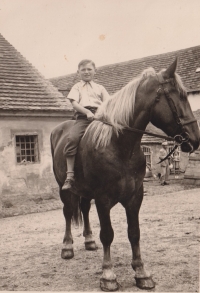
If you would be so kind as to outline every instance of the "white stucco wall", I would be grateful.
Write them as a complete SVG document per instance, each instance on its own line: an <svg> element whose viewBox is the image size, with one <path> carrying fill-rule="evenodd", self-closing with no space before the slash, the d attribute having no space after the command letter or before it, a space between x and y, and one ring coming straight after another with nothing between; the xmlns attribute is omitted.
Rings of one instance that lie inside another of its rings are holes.
<svg viewBox="0 0 200 293"><path fill-rule="evenodd" d="M20 195L25 195L31 197L41 196L45 197L52 193L54 188L58 188L52 172L52 163L50 145L50 134L52 130L56 125L65 120L60 118L40 117L42 118L20 117L5 117L0 120L0 166L1 164L0 173L0 191L3 196L13 194ZM40 159L40 162L36 163L17 164L15 150L15 134L22 135L27 133L31 134L34 133L38 134Z"/></svg>
<svg viewBox="0 0 200 293"><path fill-rule="evenodd" d="M200 93L194 93L196 94L190 93L188 95L188 99L190 103L192 110L192 111L196 111L196 110L200 109Z"/></svg>

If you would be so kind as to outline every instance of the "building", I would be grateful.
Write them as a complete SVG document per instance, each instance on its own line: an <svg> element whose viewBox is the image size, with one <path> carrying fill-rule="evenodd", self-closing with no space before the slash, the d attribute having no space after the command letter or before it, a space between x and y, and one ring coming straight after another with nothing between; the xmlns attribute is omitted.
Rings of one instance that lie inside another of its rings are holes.
<svg viewBox="0 0 200 293"><path fill-rule="evenodd" d="M53 193L53 188L56 184L52 173L50 143L50 135L51 131L58 123L71 118L73 112L70 102L68 105L62 94L31 65L1 34L0 37L0 126L0 163L1 167L0 172L0 191L1 196L0 208L3 199L10 198L24 201L28 198L32 198L49 196Z"/></svg>
<svg viewBox="0 0 200 293"><path fill-rule="evenodd" d="M200 46L194 47L176 51L142 58L104 66L97 68L97 73L95 76L95 81L104 86L108 91L110 95L121 89L124 86L143 71L149 67L153 67L157 72L168 67L175 58L178 57L178 65L177 72L181 77L184 84L187 89L189 100L193 111L200 109ZM144 135L142 141L142 146L145 153L148 164L152 170L151 174L159 172L158 155L162 139L156 138L146 135ZM68 75L50 79L53 84L66 98L72 86L79 80L78 75L76 73ZM179 170L175 170L175 163L171 173L185 172L188 162L188 155L179 151L179 157L180 161L179 166ZM164 133L149 123L146 130L150 130L155 133L162 134ZM169 145L170 150L174 145Z"/></svg>

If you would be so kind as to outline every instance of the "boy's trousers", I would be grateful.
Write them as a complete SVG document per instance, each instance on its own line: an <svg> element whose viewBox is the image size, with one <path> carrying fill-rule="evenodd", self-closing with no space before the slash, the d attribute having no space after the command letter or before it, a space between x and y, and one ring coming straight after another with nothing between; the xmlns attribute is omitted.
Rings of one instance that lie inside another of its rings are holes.
<svg viewBox="0 0 200 293"><path fill-rule="evenodd" d="M84 134L87 127L91 122L92 121L87 120L87 119L86 115L80 113L76 113L76 119L75 124L71 127L68 136L67 134L66 144L64 148L63 153L65 157L72 156L76 155L78 146L81 139ZM86 108L90 109L91 112L95 113L97 109L98 108L87 107Z"/></svg>

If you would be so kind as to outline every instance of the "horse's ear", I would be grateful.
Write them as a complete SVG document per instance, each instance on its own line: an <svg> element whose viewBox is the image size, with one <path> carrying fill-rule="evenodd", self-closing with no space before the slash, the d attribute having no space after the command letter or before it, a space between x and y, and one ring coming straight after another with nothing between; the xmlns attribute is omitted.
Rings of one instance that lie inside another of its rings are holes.
<svg viewBox="0 0 200 293"><path fill-rule="evenodd" d="M176 58L172 64L166 69L165 73L166 77L170 78L174 77L174 74L176 70L177 66L178 59L176 56Z"/></svg>

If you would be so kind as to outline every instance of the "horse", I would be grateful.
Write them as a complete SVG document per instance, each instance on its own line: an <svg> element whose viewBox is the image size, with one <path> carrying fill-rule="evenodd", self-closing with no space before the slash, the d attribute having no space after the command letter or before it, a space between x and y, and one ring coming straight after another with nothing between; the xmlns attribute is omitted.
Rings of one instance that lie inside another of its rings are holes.
<svg viewBox="0 0 200 293"><path fill-rule="evenodd" d="M89 212L91 205L91 200L94 199L100 223L100 239L103 246L103 254L102 275L100 279L100 286L103 291L115 291L119 287L112 263L110 249L114 236L114 232L111 224L110 211L117 203L121 203L125 210L128 224L128 238L130 242L132 251L132 259L131 264L135 274L136 286L142 289L150 289L156 286L150 273L145 270L140 251L140 243L139 212L143 198L143 182L146 166L145 157L141 148L141 139L149 122L164 132L167 138L174 140L175 144L179 144L183 152L191 153L199 147L200 134L196 119L194 117L187 97L187 93L180 77L176 72L177 62L177 57L167 69L163 69L157 74L153 68L148 68L131 81L108 100L102 103L95 115L95 119L88 127L80 142L75 161L75 183L71 191L62 190L66 175L66 165L63 150L68 132L74 121L72 120L61 123L51 133L51 145L54 175L59 186L60 197L63 203L63 211L66 222L66 227L61 254L62 259L71 259L74 255L71 228L72 217L76 223L81 223L81 214L83 219L83 235L85 239L85 249L90 250L96 250L96 244L93 238L89 218Z"/></svg>

